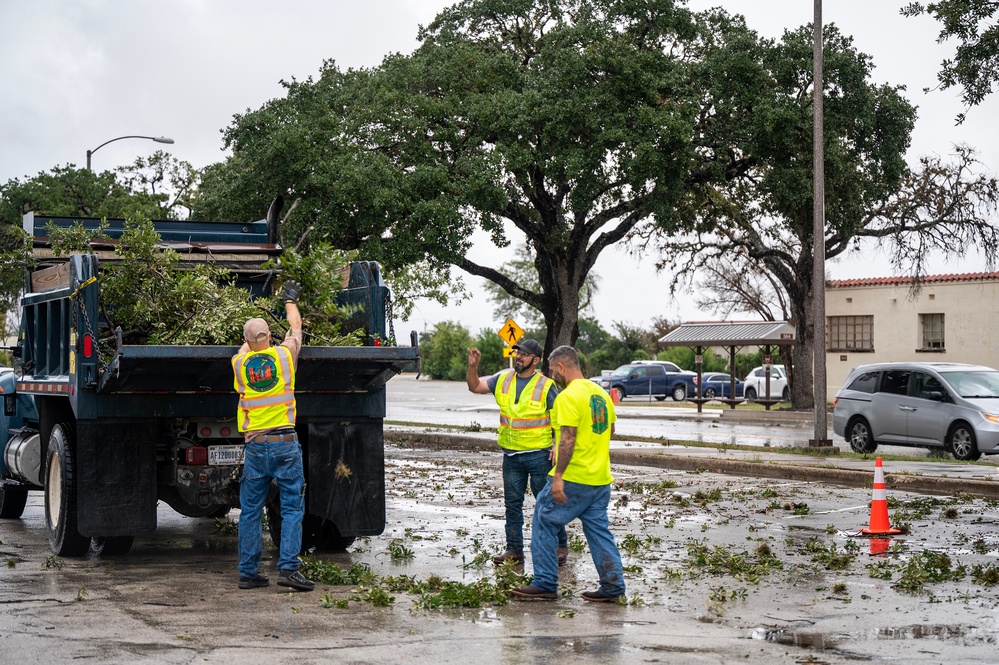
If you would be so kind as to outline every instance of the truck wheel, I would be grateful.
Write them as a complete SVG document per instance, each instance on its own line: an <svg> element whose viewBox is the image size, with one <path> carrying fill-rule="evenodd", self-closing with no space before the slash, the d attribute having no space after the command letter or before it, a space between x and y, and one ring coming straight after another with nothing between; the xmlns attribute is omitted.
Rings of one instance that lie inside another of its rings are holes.
<svg viewBox="0 0 999 665"><path fill-rule="evenodd" d="M346 551L354 542L356 538L342 536L334 523L307 512L303 517L302 532L302 544L301 553L305 553L311 550L334 552ZM281 536L282 517L280 511L280 497L273 486L272 491L267 500L265 506L270 536L275 546L279 547Z"/></svg>
<svg viewBox="0 0 999 665"><path fill-rule="evenodd" d="M27 490L12 488L0 485L0 518L9 519L15 519L20 518L23 513L26 504L27 496Z"/></svg>
<svg viewBox="0 0 999 665"><path fill-rule="evenodd" d="M686 398L686 388L683 384L678 384L673 388L672 393L672 399L677 402L682 401Z"/></svg>
<svg viewBox="0 0 999 665"><path fill-rule="evenodd" d="M656 395L655 397L656 401L662 402L663 401L667 398L666 397L665 395Z"/></svg>
<svg viewBox="0 0 999 665"><path fill-rule="evenodd" d="M790 401L789 388L785 387L782 394L782 400L786 402Z"/></svg>
<svg viewBox="0 0 999 665"><path fill-rule="evenodd" d="M612 398L612 402L618 403L624 398L625 394L623 389L619 387L612 387L610 393Z"/></svg>
<svg viewBox="0 0 999 665"><path fill-rule="evenodd" d="M127 554L130 550L133 544L134 536L114 536L112 537L95 537L91 539L91 548L96 555L106 557L121 556Z"/></svg>
<svg viewBox="0 0 999 665"><path fill-rule="evenodd" d="M90 547L90 539L82 536L78 531L77 512L77 489L72 427L63 423L55 426L50 435L46 457L45 516L51 550L58 556L73 557L85 555Z"/></svg>

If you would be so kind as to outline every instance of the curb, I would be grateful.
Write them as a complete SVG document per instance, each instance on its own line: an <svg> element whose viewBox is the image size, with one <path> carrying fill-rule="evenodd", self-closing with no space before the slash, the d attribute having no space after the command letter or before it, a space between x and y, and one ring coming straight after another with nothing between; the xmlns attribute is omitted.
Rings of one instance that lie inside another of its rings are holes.
<svg viewBox="0 0 999 665"><path fill-rule="evenodd" d="M822 482L848 487L872 488L874 472L801 464L790 464L781 462L711 459L663 453L650 454L643 452L611 450L611 463L626 466L642 466L700 473L706 472L740 476L811 482ZM966 494L985 499L999 499L999 482L960 478L949 478L894 473L885 475L886 488L901 491L943 495ZM496 451L495 441L457 434L409 432L388 430L383 433L386 442L430 449Z"/></svg>
<svg viewBox="0 0 999 665"><path fill-rule="evenodd" d="M787 410L773 411L750 411L726 409L721 412L721 419L758 423L763 422L806 424L814 424L814 413L806 411L791 411Z"/></svg>

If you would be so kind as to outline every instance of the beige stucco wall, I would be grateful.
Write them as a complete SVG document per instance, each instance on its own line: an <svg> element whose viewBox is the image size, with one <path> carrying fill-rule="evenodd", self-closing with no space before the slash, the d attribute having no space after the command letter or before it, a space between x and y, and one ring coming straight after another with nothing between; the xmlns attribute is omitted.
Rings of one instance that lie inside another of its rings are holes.
<svg viewBox="0 0 999 665"><path fill-rule="evenodd" d="M964 282L937 282L925 284L918 295L912 297L907 286L863 286L826 288L826 316L873 315L873 352L827 352L827 399L832 399L853 367L874 362L907 361L938 361L972 363L999 368L999 280L990 279ZM944 350L940 352L916 351L921 346L919 314L944 313Z"/></svg>

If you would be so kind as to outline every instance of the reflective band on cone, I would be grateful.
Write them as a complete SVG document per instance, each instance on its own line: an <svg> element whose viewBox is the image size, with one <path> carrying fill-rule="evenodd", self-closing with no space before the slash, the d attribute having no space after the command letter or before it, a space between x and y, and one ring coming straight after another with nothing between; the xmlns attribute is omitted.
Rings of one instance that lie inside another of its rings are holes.
<svg viewBox="0 0 999 665"><path fill-rule="evenodd" d="M901 530L891 528L890 526L882 464L882 459L878 456L876 463L869 528L861 529L860 533L867 535L886 535L901 534Z"/></svg>

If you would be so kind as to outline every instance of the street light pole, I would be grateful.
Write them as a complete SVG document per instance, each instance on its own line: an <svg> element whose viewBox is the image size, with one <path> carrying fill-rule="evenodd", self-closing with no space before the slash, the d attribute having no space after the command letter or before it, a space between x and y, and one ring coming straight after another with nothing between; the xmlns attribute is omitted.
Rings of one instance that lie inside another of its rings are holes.
<svg viewBox="0 0 999 665"><path fill-rule="evenodd" d="M145 139L160 143L169 144L173 144L174 142L173 138L163 137L158 137L134 135L127 135L114 138L103 143L91 150L86 150L86 166L87 170L92 170L91 165L91 158L92 154L109 143L125 139Z"/></svg>

